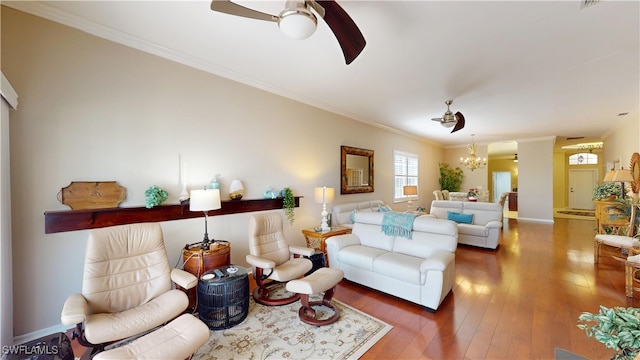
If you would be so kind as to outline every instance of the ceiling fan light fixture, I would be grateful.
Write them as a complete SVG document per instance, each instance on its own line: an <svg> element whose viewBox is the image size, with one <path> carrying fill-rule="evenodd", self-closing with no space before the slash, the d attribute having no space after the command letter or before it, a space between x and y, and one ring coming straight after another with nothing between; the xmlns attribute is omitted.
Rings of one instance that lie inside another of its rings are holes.
<svg viewBox="0 0 640 360"><path fill-rule="evenodd" d="M281 12L279 16L278 25L283 34L290 38L300 40L308 38L315 32L317 25L317 17L306 8L295 8L293 9L286 9Z"/></svg>
<svg viewBox="0 0 640 360"><path fill-rule="evenodd" d="M449 121L451 122L444 121L440 123L442 124L442 126L446 128L450 128L454 126L457 123L454 121Z"/></svg>

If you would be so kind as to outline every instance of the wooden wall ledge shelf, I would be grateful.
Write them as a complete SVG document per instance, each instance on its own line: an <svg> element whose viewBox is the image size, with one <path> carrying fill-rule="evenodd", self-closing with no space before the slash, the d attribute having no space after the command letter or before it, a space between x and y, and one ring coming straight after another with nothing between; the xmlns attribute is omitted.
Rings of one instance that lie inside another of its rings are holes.
<svg viewBox="0 0 640 360"><path fill-rule="evenodd" d="M188 204L182 205L181 204L156 206L150 209L143 207L125 207L98 209L50 211L45 212L45 234L97 228L134 223L167 221L201 217L205 216L202 211L193 212L189 210ZM239 213L283 209L283 198L263 199L233 200L222 201L222 209L207 212L209 216L225 215ZM299 208L299 201L301 197L297 196L295 200L295 206Z"/></svg>

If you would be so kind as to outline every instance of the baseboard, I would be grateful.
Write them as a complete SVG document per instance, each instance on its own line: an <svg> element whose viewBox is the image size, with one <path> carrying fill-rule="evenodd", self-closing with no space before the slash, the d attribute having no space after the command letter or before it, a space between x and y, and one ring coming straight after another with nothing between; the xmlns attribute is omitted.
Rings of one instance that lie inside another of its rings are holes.
<svg viewBox="0 0 640 360"><path fill-rule="evenodd" d="M65 325L61 324L58 325L42 329L32 332L14 337L12 342L16 345L22 344L45 336L61 332L65 334L68 329Z"/></svg>
<svg viewBox="0 0 640 360"><path fill-rule="evenodd" d="M553 224L555 220L551 219L552 220L546 219L532 218L528 218L518 217L517 221L525 221L541 223Z"/></svg>

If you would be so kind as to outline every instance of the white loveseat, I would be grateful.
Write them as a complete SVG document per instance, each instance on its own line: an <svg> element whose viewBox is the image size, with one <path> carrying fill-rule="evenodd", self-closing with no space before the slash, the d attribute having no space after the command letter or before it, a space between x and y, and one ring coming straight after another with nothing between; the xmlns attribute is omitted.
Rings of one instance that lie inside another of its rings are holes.
<svg viewBox="0 0 640 360"><path fill-rule="evenodd" d="M329 237L326 242L330 267L343 270L345 279L407 300L423 306L432 311L436 310L451 290L454 282L455 262L455 251L457 247L457 225L452 221L435 219L426 215L415 218L411 233L411 239L399 236L387 236L382 231L384 212L357 212L355 216L355 221L351 234Z"/></svg>
<svg viewBox="0 0 640 360"><path fill-rule="evenodd" d="M472 214L472 224L458 223L458 243L492 249L498 248L501 233L503 214L503 210L499 203L476 202L464 201L450 201L436 200L431 203L430 215L439 219L448 219L449 212L461 214Z"/></svg>
<svg viewBox="0 0 640 360"><path fill-rule="evenodd" d="M338 204L334 205L332 209L331 225L352 228L353 226L352 216L354 211L359 212L377 212L380 206L384 206L384 202L381 200L370 200L366 201Z"/></svg>

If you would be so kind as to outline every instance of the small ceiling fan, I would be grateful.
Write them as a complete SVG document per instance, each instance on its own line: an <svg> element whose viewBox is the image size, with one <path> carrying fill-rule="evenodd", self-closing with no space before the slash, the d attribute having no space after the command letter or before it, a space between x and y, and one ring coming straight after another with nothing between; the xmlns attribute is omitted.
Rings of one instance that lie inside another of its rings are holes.
<svg viewBox="0 0 640 360"><path fill-rule="evenodd" d="M442 126L447 127L454 127L451 133L455 132L461 129L465 126L465 118L461 112L457 112L453 114L450 109L450 105L452 104L453 100L446 100L445 103L447 105L447 109L443 116L439 118L432 118L431 120L435 121L439 121Z"/></svg>
<svg viewBox="0 0 640 360"><path fill-rule="evenodd" d="M348 14L334 0L286 0L285 9L277 15L273 15L254 10L235 3L230 0L212 0L211 5L211 10L228 14L260 20L276 22L281 30L286 36L296 39L304 39L312 35L317 26L317 18L311 10L312 9L325 21L336 37L345 57L346 65L350 64L364 49L366 42L358 27Z"/></svg>

